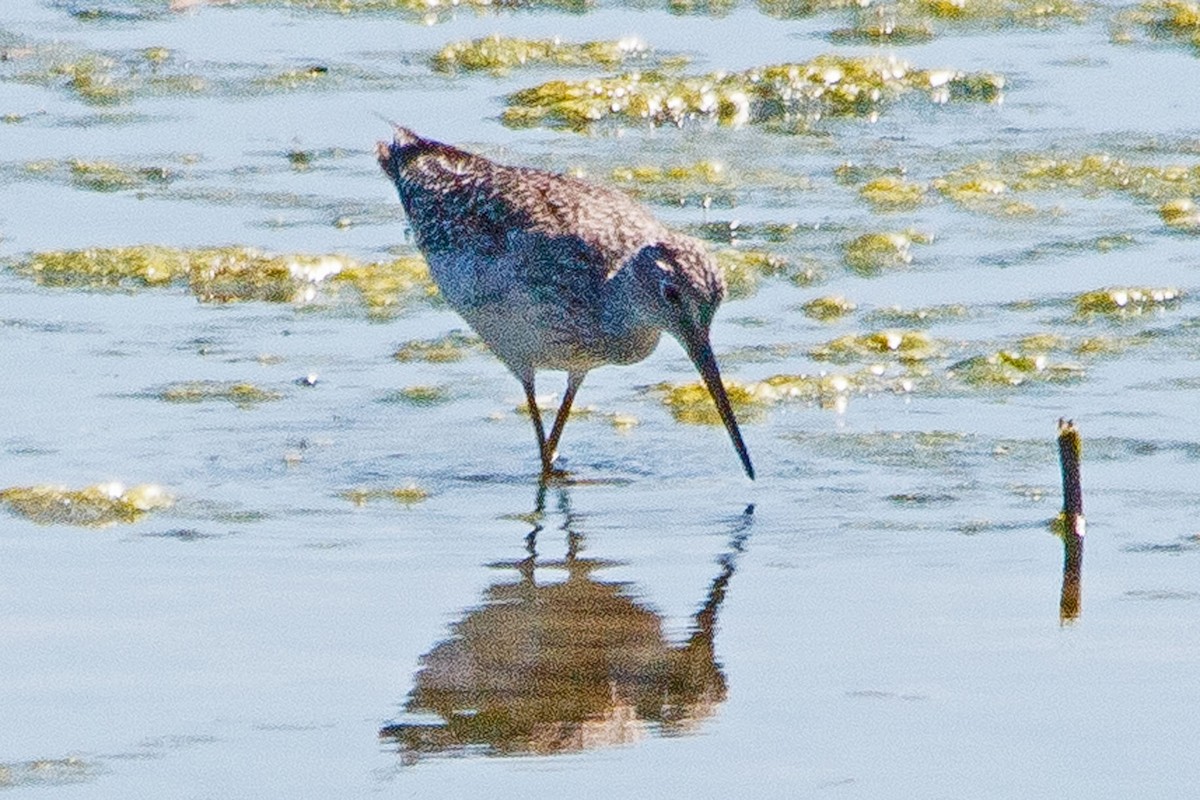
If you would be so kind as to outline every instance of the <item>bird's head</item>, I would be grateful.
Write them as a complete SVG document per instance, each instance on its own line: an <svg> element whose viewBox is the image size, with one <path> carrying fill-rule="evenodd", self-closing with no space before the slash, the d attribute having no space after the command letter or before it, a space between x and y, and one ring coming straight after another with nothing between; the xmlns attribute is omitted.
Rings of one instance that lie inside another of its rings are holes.
<svg viewBox="0 0 1200 800"><path fill-rule="evenodd" d="M754 469L725 389L710 342L710 327L714 316L725 295L726 286L723 274L701 243L689 237L676 235L645 247L635 256L633 266L643 311L649 323L667 332L680 342L699 372L713 400L748 476L754 479Z"/></svg>
<svg viewBox="0 0 1200 800"><path fill-rule="evenodd" d="M682 343L700 333L706 338L715 312L724 298L726 289L723 275L701 243L689 237L679 237L644 247L635 258L639 289L644 299L643 306L653 324L671 334Z"/></svg>

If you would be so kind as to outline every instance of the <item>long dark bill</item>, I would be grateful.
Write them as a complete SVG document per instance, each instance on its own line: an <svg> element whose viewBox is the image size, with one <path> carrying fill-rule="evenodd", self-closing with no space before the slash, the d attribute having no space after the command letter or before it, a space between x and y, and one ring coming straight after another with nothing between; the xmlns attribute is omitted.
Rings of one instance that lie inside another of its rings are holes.
<svg viewBox="0 0 1200 800"><path fill-rule="evenodd" d="M755 477L755 472L747 449L741 435L737 420L725 390L716 360L707 336L702 334L697 336L695 340L687 343L686 348L692 361L698 370L713 400L741 461L747 475L752 481Z"/></svg>

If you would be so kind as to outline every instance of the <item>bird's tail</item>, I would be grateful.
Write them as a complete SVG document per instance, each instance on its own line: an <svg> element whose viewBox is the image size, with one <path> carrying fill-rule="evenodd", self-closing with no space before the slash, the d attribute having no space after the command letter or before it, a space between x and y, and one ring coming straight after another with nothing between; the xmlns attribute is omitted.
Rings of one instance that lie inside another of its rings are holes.
<svg viewBox="0 0 1200 800"><path fill-rule="evenodd" d="M425 149L431 144L411 130L382 115L376 114L391 126L393 131L393 138L391 142L381 141L377 143L375 151L377 160L384 172L396 182L400 181L403 163L421 150L410 149L415 148Z"/></svg>
<svg viewBox="0 0 1200 800"><path fill-rule="evenodd" d="M398 147L402 148L423 143L425 140L410 129L379 112L373 114L383 121L391 127L393 132L393 144Z"/></svg>

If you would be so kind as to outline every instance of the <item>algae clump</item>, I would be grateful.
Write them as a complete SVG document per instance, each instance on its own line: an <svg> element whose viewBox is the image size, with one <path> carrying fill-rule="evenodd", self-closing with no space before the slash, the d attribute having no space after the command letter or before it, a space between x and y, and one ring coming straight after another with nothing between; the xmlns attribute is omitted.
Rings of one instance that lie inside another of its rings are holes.
<svg viewBox="0 0 1200 800"><path fill-rule="evenodd" d="M271 91L275 90L284 91L289 91L306 88L324 83L329 79L331 72L328 66L317 64L313 64L302 67L285 70L265 78L260 78L253 83L254 87L263 90Z"/></svg>
<svg viewBox="0 0 1200 800"><path fill-rule="evenodd" d="M840 318L854 312L856 305L840 295L817 298L806 303L802 307L803 312L811 318L823 321L828 321Z"/></svg>
<svg viewBox="0 0 1200 800"><path fill-rule="evenodd" d="M629 123L679 126L691 120L706 120L732 126L754 123L804 126L827 116L875 117L892 100L906 94L923 94L936 103L952 100L991 101L998 99L1004 83L1002 77L988 73L967 74L951 70L918 70L894 57L821 55L809 61L771 65L733 73L717 72L704 75L674 75L659 71L633 72L611 77L580 80L555 80L509 95L502 121L515 127L542 125L581 131L604 119Z"/></svg>
<svg viewBox="0 0 1200 800"><path fill-rule="evenodd" d="M759 281L764 277L778 276L789 273L790 265L787 260L762 250L744 250L728 248L716 251L713 255L718 266L724 273L730 298L743 298L751 295L756 291Z"/></svg>
<svg viewBox="0 0 1200 800"><path fill-rule="evenodd" d="M852 395L873 392L891 391L904 393L912 390L913 384L910 378L890 379L877 369L869 368L853 373L788 374L774 375L760 381L744 382L724 380L726 391L740 418L748 422L761 418L769 408L787 402L798 402L812 404L839 412L844 411ZM677 421L690 424L721 425L722 421L704 384L698 381L682 384L662 383L650 388L661 395L663 402Z"/></svg>
<svg viewBox="0 0 1200 800"><path fill-rule="evenodd" d="M841 44L882 44L903 46L928 42L935 37L935 31L927 21L908 21L898 18L891 8L861 9L853 26L832 31L829 35L831 41Z"/></svg>
<svg viewBox="0 0 1200 800"><path fill-rule="evenodd" d="M97 105L112 105L125 101L132 93L131 87L119 82L114 73L116 63L113 59L96 55L87 55L76 60L59 62L50 68L50 74L65 78L67 88L86 103Z"/></svg>
<svg viewBox="0 0 1200 800"><path fill-rule="evenodd" d="M16 272L47 286L93 289L125 289L171 285L184 282L199 301L207 303L254 301L305 303L316 299L319 286L326 285L334 292L339 285L356 289L369 314L381 314L399 307L407 300L432 298L437 293L424 260L418 256L402 256L389 262L362 263L340 255L277 255L246 247L228 247L185 249L147 245L140 246L37 252L8 263Z"/></svg>
<svg viewBox="0 0 1200 800"><path fill-rule="evenodd" d="M372 501L379 500L391 500L406 506L411 506L424 501L429 497L429 491L415 484L410 484L405 486L389 489L376 489L354 488L342 492L340 496L357 506L363 506Z"/></svg>
<svg viewBox="0 0 1200 800"><path fill-rule="evenodd" d="M723 423L706 386L698 381L678 385L660 384L654 388L663 394L663 402L677 421L689 424L719 425ZM752 421L762 415L763 406L767 403L755 385L726 379L724 385L729 401L743 422Z"/></svg>
<svg viewBox="0 0 1200 800"><path fill-rule="evenodd" d="M649 52L646 44L639 39L629 38L614 41L564 42L559 39L533 39L502 37L497 34L488 37L450 43L431 58L431 66L438 72L488 72L504 74L518 67L533 65L616 67L632 59L643 57Z"/></svg>
<svg viewBox="0 0 1200 800"><path fill-rule="evenodd" d="M173 176L169 170L163 167L145 167L131 166L105 161L86 161L74 159L68 162L72 183L78 187L95 191L108 192L138 188L149 185L168 183Z"/></svg>
<svg viewBox="0 0 1200 800"><path fill-rule="evenodd" d="M94 485L75 490L62 486L42 485L23 487L11 487L0 491L0 500L14 512L38 524L64 524L91 527L103 527L114 524L134 522L148 512L170 507L174 501L162 487L152 484L142 484L127 488L122 484L114 482Z"/></svg>
<svg viewBox="0 0 1200 800"><path fill-rule="evenodd" d="M72 756L64 758L41 758L19 762L0 762L0 789L58 786L84 783L93 780L105 771L100 764Z"/></svg>
<svg viewBox="0 0 1200 800"><path fill-rule="evenodd" d="M835 38L846 37L846 41L869 43L914 44L926 41L934 34L933 22L945 24L1043 27L1062 22L1079 23L1088 17L1091 7L1080 0L901 0L881 6L857 0L757 0L762 13L781 18L809 17L819 13L840 10L852 10L859 16L853 29L835 32Z"/></svg>
<svg viewBox="0 0 1200 800"><path fill-rule="evenodd" d="M886 307L874 310L866 316L867 321L876 324L899 326L929 325L935 323L966 318L970 313L967 306L959 304L950 304L941 306L923 307L908 309L897 306Z"/></svg>
<svg viewBox="0 0 1200 800"><path fill-rule="evenodd" d="M1045 382L1058 382L1073 381L1082 377L1083 369L1078 365L1051 362L1045 354L1011 350L1001 350L994 353L972 357L956 363L949 368L950 375L969 385L977 388L998 387L1014 387L1036 381Z"/></svg>
<svg viewBox="0 0 1200 800"><path fill-rule="evenodd" d="M429 385L413 385L388 394L382 401L387 402L399 402L418 407L431 407L445 403L450 400L450 392L445 386Z"/></svg>
<svg viewBox="0 0 1200 800"><path fill-rule="evenodd" d="M883 176L867 182L859 190L860 196L880 210L907 210L919 206L924 199L925 187L893 176Z"/></svg>
<svg viewBox="0 0 1200 800"><path fill-rule="evenodd" d="M36 253L15 265L16 272L30 277L39 284L57 287L102 288L117 288L129 285L158 286L169 284L187 275L190 263L183 251L167 247L143 246L139 247L100 248L72 251L47 251Z"/></svg>
<svg viewBox="0 0 1200 800"><path fill-rule="evenodd" d="M1125 14L1121 22L1130 22L1146 31L1153 38L1169 40L1189 45L1200 55L1200 4L1192 0L1147 0Z"/></svg>
<svg viewBox="0 0 1200 800"><path fill-rule="evenodd" d="M932 186L949 200L972 210L999 211L1009 215L1028 215L1037 211L1011 198L1019 192L1051 192L1071 189L1085 196L1094 196L1109 192L1126 195L1140 201L1158 204L1158 212L1164 223L1171 227L1186 231L1200 229L1200 215L1193 198L1200 197L1200 165L1162 165L1133 163L1104 152L1094 152L1071 158L1059 158L1036 153L1018 153L999 161L983 161L965 165L934 180ZM1119 237L1110 242L1120 245Z"/></svg>
<svg viewBox="0 0 1200 800"><path fill-rule="evenodd" d="M717 161L705 160L690 164L667 166L644 165L615 168L610 175L615 182L626 184L651 184L674 183L685 181L717 185L726 181L729 174L724 163Z"/></svg>
<svg viewBox="0 0 1200 800"><path fill-rule="evenodd" d="M1129 316L1142 314L1156 308L1168 307L1177 304L1182 296L1182 292L1175 288L1166 287L1162 288L1114 287L1084 293L1076 297L1074 302L1078 315L1093 315L1097 314Z"/></svg>
<svg viewBox="0 0 1200 800"><path fill-rule="evenodd" d="M201 302L220 303L256 300L271 302L291 302L311 299L311 292L306 293L306 288L330 274L334 274L343 267L339 259L331 258L324 262L319 258L298 256L294 257L272 256L249 248L218 248L190 252L188 279L191 291Z"/></svg>
<svg viewBox="0 0 1200 800"><path fill-rule="evenodd" d="M446 363L458 361L464 358L469 351L478 351L481 347L481 341L476 337L457 330L444 336L433 339L415 340L404 343L394 354L394 359L405 363L419 361L433 363Z"/></svg>
<svg viewBox="0 0 1200 800"><path fill-rule="evenodd" d="M342 14L390 12L399 12L417 17L428 25L452 18L459 9L469 9L480 13L504 6L518 5L523 8L544 8L579 13L590 7L590 0L521 0L514 2L507 0L241 0L246 5L293 8Z"/></svg>
<svg viewBox="0 0 1200 800"><path fill-rule="evenodd" d="M813 359L840 362L848 362L884 356L893 356L902 361L925 361L938 354L940 347L923 331L884 330L861 335L846 335L812 349L809 354Z"/></svg>
<svg viewBox="0 0 1200 800"><path fill-rule="evenodd" d="M727 166L723 162L712 160L701 160L692 163L674 164L664 166L648 164L621 166L610 170L609 179L643 201L673 206L692 205L707 209L715 206L729 208L737 205L736 187L747 185L750 181L733 179ZM791 180L791 176L753 176L753 185L760 187L783 178L795 185L803 181Z"/></svg>
<svg viewBox="0 0 1200 800"><path fill-rule="evenodd" d="M167 68L172 60L170 51L159 46L112 54L74 50L63 45L38 43L27 46L27 65L14 76L21 82L65 90L82 102L95 107L108 107L126 103L137 96L160 94L192 94L207 87L207 82L196 76L178 72L168 72Z"/></svg>
<svg viewBox="0 0 1200 800"><path fill-rule="evenodd" d="M357 290L368 312L374 316L384 316L402 308L407 301L419 299L430 299L437 296L438 292L423 257L414 255L399 257L387 262L353 263L346 266L332 278L334 284L346 284Z"/></svg>
<svg viewBox="0 0 1200 800"><path fill-rule="evenodd" d="M260 403L280 400L284 396L278 392L262 388L248 382L198 380L173 383L150 393L153 397L171 403L197 403L215 400L227 401L241 408L249 408Z"/></svg>
<svg viewBox="0 0 1200 800"><path fill-rule="evenodd" d="M1191 198L1182 198L1162 204L1159 208L1159 214L1164 223L1170 227L1189 232L1200 232L1200 208Z"/></svg>
<svg viewBox="0 0 1200 800"><path fill-rule="evenodd" d="M903 232L870 233L861 235L843 245L843 259L850 269L864 276L876 275L889 268L906 266L912 262L911 246L915 243L926 243L931 240L927 235L911 231Z"/></svg>
<svg viewBox="0 0 1200 800"><path fill-rule="evenodd" d="M919 10L935 19L966 22L988 22L1002 25L1011 23L1035 26L1042 26L1056 22L1081 22L1087 18L1090 8L1087 4L1078 0L917 0L916 5Z"/></svg>

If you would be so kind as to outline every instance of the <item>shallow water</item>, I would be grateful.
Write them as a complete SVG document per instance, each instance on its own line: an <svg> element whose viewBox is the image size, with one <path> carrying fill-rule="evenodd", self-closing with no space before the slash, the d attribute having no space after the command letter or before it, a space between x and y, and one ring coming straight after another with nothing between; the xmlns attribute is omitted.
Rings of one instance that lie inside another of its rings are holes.
<svg viewBox="0 0 1200 800"><path fill-rule="evenodd" d="M165 3L7 0L0 21L0 186L0 360L9 384L0 397L0 487L154 483L175 501L132 522L92 528L30 519L9 507L0 528L0 787L62 797L532 796L1186 797L1197 783L1197 509L1200 239L1165 223L1158 206L1195 193L1195 179L1169 196L1146 184L1020 184L1012 166L1025 156L1072 162L1102 153L1136 167L1200 166L1196 52L1146 35L1116 44L1109 25L1125 7L1098 6L1078 25L939 24L928 43L883 48L831 44L847 12L778 20L747 4L717 16L671 14L662 8L605 2L583 13L460 10L436 25L395 13L331 14L266 4L164 11ZM712 334L726 377L747 384L780 374L875 376L859 389L741 409L759 480L747 482L721 428L677 422L652 384L694 380L682 351L668 341L645 363L591 373L562 444L574 481L538 494L533 440L516 381L479 348L450 363L397 362L400 345L464 328L448 308L419 299L381 317L321 281L305 303L199 303L184 281L164 287L68 288L38 283L18 266L31 252L134 245L240 246L377 261L410 249L399 204L370 152L388 130L376 113L506 161L572 169L631 188L674 224L727 248L768 250L790 266L724 306ZM427 61L444 43L496 33L584 40L638 34L657 52L689 54L688 73L744 69L828 53L893 54L918 66L1004 75L1003 102L935 104L915 95L887 104L877 119L823 118L801 133L697 123L680 129L609 125L588 133L503 127L504 95L555 78L604 71L535 66L501 75L435 75ZM153 46L171 52L163 71L205 78L199 92L136 91L112 104L89 104L59 78L35 79L27 47L128 59ZM1078 615L1059 616L1064 544L1048 528L1061 502L1054 429L1061 416L1080 425L1087 532ZM1183 297L1136 312L1080 312L1079 295L1108 287L1174 287ZM858 236L912 230L911 260L853 269L843 248ZM724 183L622 184L621 168L722 162ZM838 351L832 341L888 329L925 332L930 353ZM992 162L1002 196L958 202L931 185L979 162ZM1021 373L1017 384L964 377L979 359L1005 351L1043 356L1052 368ZM926 187L918 206L886 211L859 194L871 176L901 175ZM67 165L72 159L164 170L100 192ZM804 315L803 303L840 294L856 309L828 323ZM332 81L281 89L273 77L323 65ZM243 404L220 391L243 381L279 396ZM217 387L217 397L190 403L162 399L179 386ZM433 403L403 402L396 390L436 386ZM925 321L890 310L932 309Z"/></svg>

